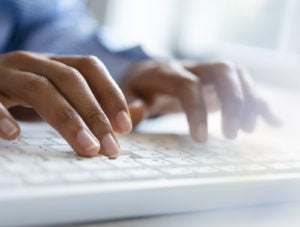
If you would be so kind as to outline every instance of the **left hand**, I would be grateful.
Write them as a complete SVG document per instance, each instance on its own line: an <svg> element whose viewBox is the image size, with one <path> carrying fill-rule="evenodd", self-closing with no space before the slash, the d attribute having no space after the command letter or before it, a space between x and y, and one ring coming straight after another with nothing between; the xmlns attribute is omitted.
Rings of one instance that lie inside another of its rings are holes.
<svg viewBox="0 0 300 227"><path fill-rule="evenodd" d="M271 111L267 103L259 96L249 75L245 70L230 63L219 62L199 63L186 63L172 62L164 63L151 60L147 60L133 64L124 77L120 85L125 95L130 107L130 112L134 125L138 124L142 119L167 113L184 111L187 117L192 138L196 141L203 142L207 140L207 116L209 112L216 111L220 109L222 113L222 127L224 135L230 139L236 138L237 134L240 129L246 132L252 132L255 127L257 117L261 116L265 121L271 125L278 125L279 123L275 116Z"/></svg>

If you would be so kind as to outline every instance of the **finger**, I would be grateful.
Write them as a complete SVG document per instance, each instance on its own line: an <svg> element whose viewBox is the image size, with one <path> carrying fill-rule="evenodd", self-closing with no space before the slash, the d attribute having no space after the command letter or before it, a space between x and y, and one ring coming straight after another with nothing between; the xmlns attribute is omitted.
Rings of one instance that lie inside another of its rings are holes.
<svg viewBox="0 0 300 227"><path fill-rule="evenodd" d="M187 85L187 87L182 87L182 92L179 92L179 99L184 111L186 114L189 124L190 129L190 133L192 137L195 141L202 142L208 141L207 140L208 135L207 130L207 112L205 104L203 97L201 93L202 89L201 83L202 82L198 81Z"/></svg>
<svg viewBox="0 0 300 227"><path fill-rule="evenodd" d="M82 120L79 115L63 96L58 91L50 81L43 77L30 73L11 70L2 75L2 81L6 81L11 83L11 86L4 86L5 83L1 83L0 89L15 99L19 101L22 105L31 106L38 112L40 116L58 131L68 142L77 153L82 156L89 157L98 154L100 147L99 143Z"/></svg>
<svg viewBox="0 0 300 227"><path fill-rule="evenodd" d="M277 127L283 124L282 123L279 119L278 119L269 106L263 99L259 98L257 100L257 107L258 113L269 125Z"/></svg>
<svg viewBox="0 0 300 227"><path fill-rule="evenodd" d="M69 57L65 56L56 56L51 58L52 59L63 63L79 70L79 71L85 78L94 94L104 110L110 121L114 130L120 133L129 133L133 127L131 122L127 104L124 96L118 85L116 83L112 78L104 65L99 59L93 56L73 56Z"/></svg>
<svg viewBox="0 0 300 227"><path fill-rule="evenodd" d="M204 99L206 106L208 112L215 112L219 110L220 110L220 103L219 98L216 92L215 88L216 87L211 84L210 84L203 86L203 93Z"/></svg>
<svg viewBox="0 0 300 227"><path fill-rule="evenodd" d="M142 120L149 117L149 111L147 106L145 102L135 94L133 92L130 88L128 84L124 84L122 88L123 91L127 101L130 114L133 127L137 126Z"/></svg>
<svg viewBox="0 0 300 227"><path fill-rule="evenodd" d="M237 71L241 84L244 97L243 109L241 115L241 120L240 125L244 132L253 132L256 124L257 116L257 95L255 89L254 84L251 78L247 72L243 69L241 68L237 68Z"/></svg>
<svg viewBox="0 0 300 227"><path fill-rule="evenodd" d="M281 123L279 119L276 116L271 110L268 104L261 98L258 95L253 82L251 78L245 69L239 68L237 70L242 86L244 94L245 100L243 108L242 121L242 126L243 130L247 132L251 132L254 130L256 122L257 116L258 115L262 116L263 119L269 124L273 126L279 126Z"/></svg>
<svg viewBox="0 0 300 227"><path fill-rule="evenodd" d="M216 89L218 95L221 102L222 116L222 126L223 132L226 137L230 139L236 138L238 131L240 127L240 119L242 111L244 99L242 90L238 75L234 67L226 63L218 63L214 64L212 76L211 78L214 82Z"/></svg>
<svg viewBox="0 0 300 227"><path fill-rule="evenodd" d="M137 126L143 119L147 118L146 110L146 105L141 99L137 99L129 103L129 109L131 117L131 122L132 120L133 127Z"/></svg>
<svg viewBox="0 0 300 227"><path fill-rule="evenodd" d="M34 72L35 74L42 75L54 84L57 89L67 101L76 111L84 121L89 128L101 143L101 149L100 153L112 157L116 157L119 152L119 146L116 138L114 134L110 123L106 115L99 104L82 74L76 69L59 62L50 60L45 58L40 58L26 54L26 57L23 57L23 63L21 66L22 70ZM94 75L101 77L100 72L98 72L98 76L97 74ZM106 93L106 99L110 99L107 95ZM35 68L31 66L35 64Z"/></svg>
<svg viewBox="0 0 300 227"><path fill-rule="evenodd" d="M3 102L3 98L0 94L0 137L3 139L8 140L12 140L19 136L20 132L20 128L18 124L14 118L13 118L9 112L1 102Z"/></svg>

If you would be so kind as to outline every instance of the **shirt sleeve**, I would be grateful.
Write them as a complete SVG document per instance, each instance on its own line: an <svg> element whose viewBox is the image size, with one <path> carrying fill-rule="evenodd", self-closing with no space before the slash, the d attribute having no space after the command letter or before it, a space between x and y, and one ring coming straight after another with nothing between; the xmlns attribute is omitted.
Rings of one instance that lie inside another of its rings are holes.
<svg viewBox="0 0 300 227"><path fill-rule="evenodd" d="M48 52L57 54L96 55L106 66L114 79L119 82L126 68L135 61L149 58L140 46L126 46L121 44L121 39L116 39L120 42L116 45L113 44L117 37L103 29L98 28L97 24L94 19L90 15L82 1L71 1L75 4L57 10L57 6L54 13L47 17L44 22L34 23L30 23L27 25L28 29L25 29L24 38L20 49L38 52Z"/></svg>

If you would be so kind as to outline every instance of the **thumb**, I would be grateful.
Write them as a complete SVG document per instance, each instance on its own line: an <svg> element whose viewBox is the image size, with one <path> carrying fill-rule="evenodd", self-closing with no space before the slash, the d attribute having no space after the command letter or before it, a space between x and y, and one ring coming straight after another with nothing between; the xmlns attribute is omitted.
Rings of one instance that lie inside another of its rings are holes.
<svg viewBox="0 0 300 227"><path fill-rule="evenodd" d="M144 101L138 98L133 98L135 99L130 99L130 101L128 104L132 122L133 126L134 127L140 123L143 119L147 117L147 109L146 105Z"/></svg>

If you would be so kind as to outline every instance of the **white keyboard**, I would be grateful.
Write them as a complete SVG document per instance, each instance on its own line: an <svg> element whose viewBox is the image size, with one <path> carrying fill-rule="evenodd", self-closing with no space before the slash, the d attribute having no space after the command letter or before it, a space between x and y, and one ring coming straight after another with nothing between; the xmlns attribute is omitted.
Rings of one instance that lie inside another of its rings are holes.
<svg viewBox="0 0 300 227"><path fill-rule="evenodd" d="M192 143L187 136L147 134L134 134L127 136L119 136L121 147L121 154L115 161L99 155L93 158L82 158L76 155L65 141L53 132L42 132L33 136L25 135L17 140L10 142L1 140L0 165L0 191L6 187L34 187L57 184L74 184L92 182L105 184L110 181L117 181L140 180L163 178L203 178L274 174L300 173L300 151L286 152L276 147L255 146L248 144L242 146L236 143L214 138L204 145Z"/></svg>
<svg viewBox="0 0 300 227"><path fill-rule="evenodd" d="M211 209L278 202L299 201L300 179L300 155L299 148L286 150L271 144L258 144L235 141L231 142L221 139L211 138L207 144L195 144L188 136L165 134L142 134L136 133L118 137L121 145L121 155L114 161L100 155L93 158L83 158L76 155L65 141L53 131L24 133L22 137L12 142L0 140L0 226L31 226L43 224L57 224L138 216Z"/></svg>
<svg viewBox="0 0 300 227"><path fill-rule="evenodd" d="M109 181L122 181L159 178L192 178L215 177L224 177L248 175L283 174L300 172L300 151L285 152L279 148L270 146L265 147L248 144L241 146L236 143L214 138L206 144L194 144L187 136L148 134L135 134L119 137L121 148L121 156L114 161L100 155L93 158L82 158L76 155L69 145L55 133L49 132L34 133L34 135L25 135L17 140L10 142L1 140L0 165L0 191L6 187L36 187L51 184L74 184L90 182L105 183Z"/></svg>

